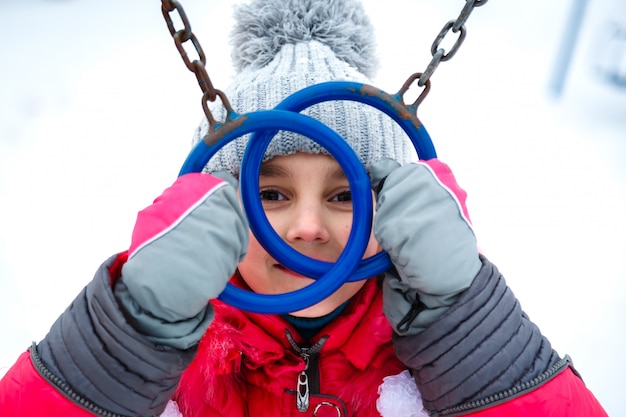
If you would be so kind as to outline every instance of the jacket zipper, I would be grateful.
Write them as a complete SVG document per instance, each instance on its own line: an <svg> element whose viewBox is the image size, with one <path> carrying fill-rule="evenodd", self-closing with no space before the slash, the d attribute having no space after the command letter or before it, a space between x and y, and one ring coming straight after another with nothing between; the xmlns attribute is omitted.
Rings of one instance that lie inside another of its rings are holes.
<svg viewBox="0 0 626 417"><path fill-rule="evenodd" d="M305 367L303 371L298 375L296 393L296 407L298 411L302 412L306 412L310 405L310 391L309 380L307 372L309 369L310 362L309 361L310 356L307 351L307 348L302 348L300 355L305 363Z"/></svg>
<svg viewBox="0 0 626 417"><path fill-rule="evenodd" d="M519 384L514 387L479 400L469 402L443 410L437 415L444 416L449 416L456 415L460 413L465 414L465 413L478 411L512 399L534 389L550 380L562 371L568 366L572 364L571 358L567 355L561 359L543 373L529 381Z"/></svg>
<svg viewBox="0 0 626 417"><path fill-rule="evenodd" d="M307 412L310 406L310 394L319 394L319 368L318 364L319 352L329 336L324 336L316 343L309 347L302 347L297 344L288 329L285 329L286 336L293 348L303 360L305 365L304 369L298 374L296 384L296 409L300 412Z"/></svg>
<svg viewBox="0 0 626 417"><path fill-rule="evenodd" d="M104 417L125 417L125 416L105 410L77 393L65 382L48 369L42 361L37 352L37 346L34 341L29 349L29 351L33 365L39 374L53 385L66 397L79 406L96 415Z"/></svg>

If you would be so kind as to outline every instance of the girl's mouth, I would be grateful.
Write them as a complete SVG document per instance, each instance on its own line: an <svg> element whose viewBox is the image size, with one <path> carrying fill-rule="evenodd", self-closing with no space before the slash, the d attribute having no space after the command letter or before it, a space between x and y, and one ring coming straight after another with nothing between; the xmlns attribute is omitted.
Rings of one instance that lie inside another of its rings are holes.
<svg viewBox="0 0 626 417"><path fill-rule="evenodd" d="M275 264L274 267L285 273L298 278L308 279L312 279L311 278L307 277L292 270L280 264Z"/></svg>

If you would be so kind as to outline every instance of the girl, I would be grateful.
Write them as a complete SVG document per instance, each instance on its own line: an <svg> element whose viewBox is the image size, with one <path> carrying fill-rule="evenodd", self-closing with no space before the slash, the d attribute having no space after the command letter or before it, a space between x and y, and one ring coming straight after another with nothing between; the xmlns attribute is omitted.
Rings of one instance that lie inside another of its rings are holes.
<svg viewBox="0 0 626 417"><path fill-rule="evenodd" d="M351 145L370 175L377 208L365 258L385 249L394 266L382 276L342 285L336 292L312 306L282 315L262 315L239 310L216 300L227 282L261 294L278 294L303 288L313 282L276 261L250 233L237 196L237 181L246 137L225 146L208 164L204 172L182 176L138 216L129 250L111 257L56 322L44 340L28 349L0 382L0 408L3 416L146 416L163 415L191 417L220 416L414 416L439 415L510 416L607 416L575 371L568 357L560 357L524 312L495 266L479 253L465 205L465 196L447 166L436 160L412 162L411 146L401 129L376 110L358 103L337 101L317 105L305 112L336 130ZM372 30L360 4L354 0L255 0L236 9L233 58L239 73L225 93L239 113L272 108L286 96L306 86L329 80L348 80L368 83L374 69ZM335 262L347 242L352 222L352 200L349 184L337 161L314 141L289 132L280 132L268 148L259 178L262 205L274 229L291 247L316 260ZM207 134L206 120L196 133L196 142ZM213 107L215 118L224 120L223 108Z"/></svg>

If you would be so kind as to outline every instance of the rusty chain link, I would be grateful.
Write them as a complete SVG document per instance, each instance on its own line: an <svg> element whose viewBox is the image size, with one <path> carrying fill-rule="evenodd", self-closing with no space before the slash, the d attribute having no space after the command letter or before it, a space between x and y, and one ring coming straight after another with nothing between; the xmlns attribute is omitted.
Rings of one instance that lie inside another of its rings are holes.
<svg viewBox="0 0 626 417"><path fill-rule="evenodd" d="M214 87L206 70L206 56L200 44L192 30L188 19L181 4L175 0L162 0L162 12L171 36L174 39L175 45L185 64L188 69L195 74L198 83L203 93L202 100L202 107L211 129L217 123L210 112L208 105L209 101L214 102L218 96L229 114L234 112L225 94ZM194 61L190 59L184 47L184 42L190 41L198 56ZM171 15L176 10L184 27L180 30L176 30Z"/></svg>
<svg viewBox="0 0 626 417"><path fill-rule="evenodd" d="M431 49L432 59L424 72L419 75L418 86L423 87L430 78L438 66L442 61L447 61L453 57L456 53L465 39L466 35L466 31L465 24L474 8L482 6L489 0L466 0L466 3L457 19L447 22L437 36L432 44ZM450 31L459 34L457 39L451 49L446 53L445 49L440 48L440 44Z"/></svg>
<svg viewBox="0 0 626 417"><path fill-rule="evenodd" d="M214 102L218 96L229 115L234 113L228 99L224 93L214 87L206 70L206 56L198 40L192 31L189 21L180 3L175 0L162 0L162 13L170 33L181 56L187 68L194 73L203 93L202 100L202 107L211 130L217 122L213 117L208 106L209 101ZM415 102L410 107L416 108L424 99L430 88L430 78L442 61L448 61L455 55L465 39L466 35L465 24L473 10L477 7L483 6L489 0L466 0L466 4L457 18L446 23L435 39L431 47L432 59L424 72L412 74L401 88L399 93L403 95L417 78L419 87L427 86ZM440 45L450 31L459 35L450 51L446 52ZM195 60L191 61L184 47L187 40L191 42L198 56ZM183 29L177 30L170 15L176 10L183 24Z"/></svg>

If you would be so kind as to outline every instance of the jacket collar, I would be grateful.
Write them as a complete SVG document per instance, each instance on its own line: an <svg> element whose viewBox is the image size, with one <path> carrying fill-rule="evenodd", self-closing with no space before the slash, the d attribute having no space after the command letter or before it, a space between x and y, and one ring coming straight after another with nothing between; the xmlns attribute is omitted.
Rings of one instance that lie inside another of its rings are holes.
<svg viewBox="0 0 626 417"><path fill-rule="evenodd" d="M357 369L363 369L371 362L381 346L391 340L392 330L383 313L381 290L377 279L369 279L363 287L352 299L341 314L321 330L311 341L315 342L324 335L329 336L321 352L323 354L333 351L340 351ZM283 359L285 355L293 349L284 333L287 328L299 344L305 343L290 324L280 316L245 312L232 307L218 300L214 300L215 318L208 332L223 331L230 327L236 329L232 336L237 335L227 356L234 357L233 349L246 356L246 365L253 368L262 367ZM248 289L240 277L234 276L231 281L235 285Z"/></svg>

